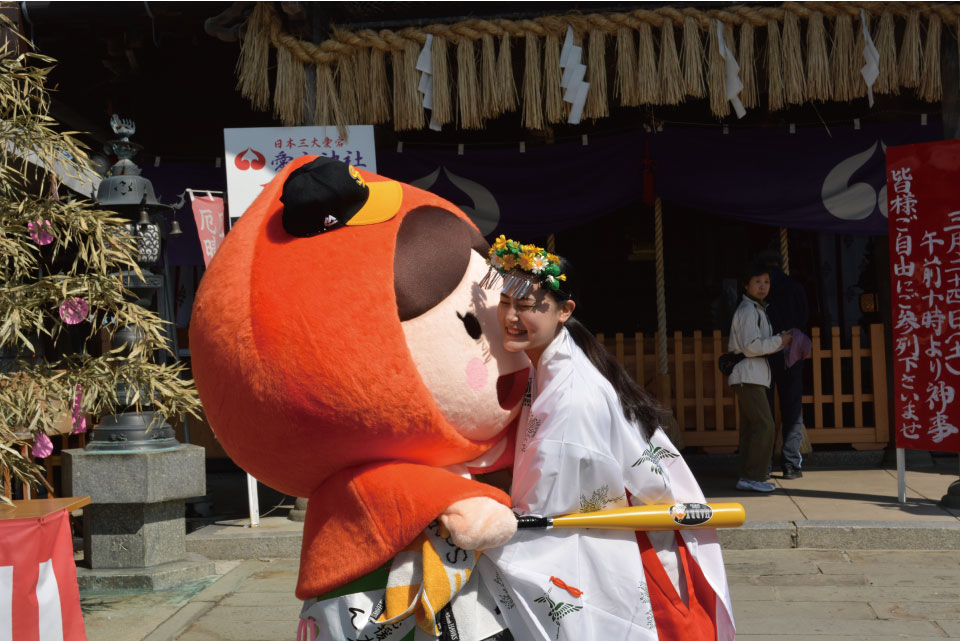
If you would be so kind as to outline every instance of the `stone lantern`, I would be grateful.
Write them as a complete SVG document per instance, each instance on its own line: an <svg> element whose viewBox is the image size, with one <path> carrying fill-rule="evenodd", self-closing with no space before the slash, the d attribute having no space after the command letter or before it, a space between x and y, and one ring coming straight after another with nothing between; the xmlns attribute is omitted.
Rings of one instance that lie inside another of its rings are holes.
<svg viewBox="0 0 960 641"><path fill-rule="evenodd" d="M204 448L177 442L173 428L150 411L131 406L132 391L121 386L117 391L119 404L114 414L103 416L85 448L63 451L63 484L66 495L91 497L91 504L83 509L84 567L77 567L80 589L163 589L214 574L214 563L201 557L188 557L185 548L185 499L206 494ZM138 240L142 278L132 271L122 273L125 286L138 295L138 303L148 307L155 293L163 288L163 276L148 269L159 261L166 223L162 215L173 208L157 202L152 185L132 160L141 147L128 139L135 132L134 122L113 116L111 125L120 138L107 142L107 149L119 158L98 188L98 201L102 208L115 211L128 219L127 228ZM142 338L133 329L120 328L114 335L112 348L129 348ZM170 236L180 231L171 226Z"/></svg>

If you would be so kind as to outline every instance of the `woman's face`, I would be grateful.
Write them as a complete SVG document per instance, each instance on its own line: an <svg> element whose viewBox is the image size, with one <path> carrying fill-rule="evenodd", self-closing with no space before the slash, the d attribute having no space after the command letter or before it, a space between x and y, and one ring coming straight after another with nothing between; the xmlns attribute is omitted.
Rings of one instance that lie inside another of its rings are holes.
<svg viewBox="0 0 960 641"><path fill-rule="evenodd" d="M764 300L770 292L770 279L768 274L761 274L752 277L745 288L748 295L757 300Z"/></svg>
<svg viewBox="0 0 960 641"><path fill-rule="evenodd" d="M572 314L575 305L572 299L560 304L537 284L525 298L516 299L501 293L498 309L498 318L503 336L503 346L509 352L525 352L532 362L536 364L541 354L557 334L561 326Z"/></svg>

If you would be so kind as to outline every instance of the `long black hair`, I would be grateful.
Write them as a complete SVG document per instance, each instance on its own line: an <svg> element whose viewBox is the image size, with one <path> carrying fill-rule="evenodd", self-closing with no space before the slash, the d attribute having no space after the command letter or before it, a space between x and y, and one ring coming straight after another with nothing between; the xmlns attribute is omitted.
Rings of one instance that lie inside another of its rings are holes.
<svg viewBox="0 0 960 641"><path fill-rule="evenodd" d="M646 438L650 438L659 426L659 405L655 399L633 380L622 366L595 337L591 331L571 315L564 325L577 345L584 353L593 365L611 384L618 397L624 416L629 420L638 424ZM566 278L559 290L545 289L561 305L568 300L578 300L579 290L576 273L571 264L564 258L560 256L562 268Z"/></svg>

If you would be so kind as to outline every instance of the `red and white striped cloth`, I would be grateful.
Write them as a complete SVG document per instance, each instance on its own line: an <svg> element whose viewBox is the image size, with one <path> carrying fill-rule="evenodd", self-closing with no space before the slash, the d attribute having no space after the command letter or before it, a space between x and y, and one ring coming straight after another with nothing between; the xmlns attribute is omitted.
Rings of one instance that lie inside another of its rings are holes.
<svg viewBox="0 0 960 641"><path fill-rule="evenodd" d="M66 509L43 518L0 520L0 641L86 641L80 603L69 521Z"/></svg>

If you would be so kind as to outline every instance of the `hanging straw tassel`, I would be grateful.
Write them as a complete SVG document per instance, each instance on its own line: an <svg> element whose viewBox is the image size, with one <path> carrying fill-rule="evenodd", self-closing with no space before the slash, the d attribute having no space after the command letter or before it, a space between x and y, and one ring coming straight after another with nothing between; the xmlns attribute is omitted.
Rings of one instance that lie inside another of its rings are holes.
<svg viewBox="0 0 960 641"><path fill-rule="evenodd" d="M784 81L786 101L790 104L801 104L805 101L804 72L802 58L799 17L790 10L785 10L782 43L782 50L784 69Z"/></svg>
<svg viewBox="0 0 960 641"><path fill-rule="evenodd" d="M481 40L481 118L494 118L500 115L499 106L501 101L497 93L501 89L496 80L496 50L493 35L489 33L483 33Z"/></svg>
<svg viewBox="0 0 960 641"><path fill-rule="evenodd" d="M771 18L767 23L766 65L768 77L768 111L776 111L782 109L785 105L785 89L783 80L782 47L780 38L779 23Z"/></svg>
<svg viewBox="0 0 960 641"><path fill-rule="evenodd" d="M362 123L368 123L372 121L371 113L371 96L369 80L370 76L370 51L365 48L356 50L355 55L355 65L356 78L361 79L367 79L366 81L357 83L356 91L358 118L357 122Z"/></svg>
<svg viewBox="0 0 960 641"><path fill-rule="evenodd" d="M332 71L329 65L324 64L316 66L316 95L315 124L323 126L336 125L342 136L346 132L345 123L336 94L336 88Z"/></svg>
<svg viewBox="0 0 960 641"><path fill-rule="evenodd" d="M338 98L344 122L351 124L358 124L362 122L359 117L357 90L360 84L357 80L356 67L356 59L352 56L339 59L337 66L337 74Z"/></svg>
<svg viewBox="0 0 960 641"><path fill-rule="evenodd" d="M684 82L675 40L673 21L665 18L660 28L660 53L658 71L659 86L662 103L666 105L676 105L682 103L684 96Z"/></svg>
<svg viewBox="0 0 960 641"><path fill-rule="evenodd" d="M899 62L899 79L902 87L917 87L920 83L920 65L921 51L919 11L914 9L909 12L900 49Z"/></svg>
<svg viewBox="0 0 960 641"><path fill-rule="evenodd" d="M473 40L467 37L461 37L457 46L457 85L460 126L465 129L477 129L482 127L480 89L477 76L475 51Z"/></svg>
<svg viewBox="0 0 960 641"><path fill-rule="evenodd" d="M707 32L708 40L708 67L707 82L709 94L709 100L711 111L715 116L721 118L729 114L730 106L725 93L725 71L724 62L720 54L716 23L711 20L710 27Z"/></svg>
<svg viewBox="0 0 960 641"><path fill-rule="evenodd" d="M706 94L706 86L703 75L703 48L700 29L695 18L688 16L684 19L683 30L682 52L683 60L683 70L685 94L695 98L703 98Z"/></svg>
<svg viewBox="0 0 960 641"><path fill-rule="evenodd" d="M560 65L560 41L558 35L550 31L545 37L543 85L546 108L546 119L549 124L562 122L566 119L560 84L562 77L562 73Z"/></svg>
<svg viewBox="0 0 960 641"><path fill-rule="evenodd" d="M889 11L884 11L881 16L875 42L880 55L879 64L879 76L873 87L874 93L899 94L899 87L895 35L895 27L893 14Z"/></svg>
<svg viewBox="0 0 960 641"><path fill-rule="evenodd" d="M448 41L441 36L435 35L432 42L431 53L432 59L433 106L431 118L434 123L441 126L453 123L453 106L448 48Z"/></svg>
<svg viewBox="0 0 960 641"><path fill-rule="evenodd" d="M826 41L826 32L823 21L823 13L816 11L809 16L807 26L807 77L807 97L811 100L828 101L831 95L831 81L829 67L829 60Z"/></svg>
<svg viewBox="0 0 960 641"><path fill-rule="evenodd" d="M651 25L643 21L638 29L638 63L637 68L640 104L660 104L660 96L655 45Z"/></svg>
<svg viewBox="0 0 960 641"><path fill-rule="evenodd" d="M931 12L928 19L928 26L925 50L922 62L923 66L919 91L920 99L929 102L936 102L942 100L942 86L940 64L940 54L942 23L941 17L937 13Z"/></svg>
<svg viewBox="0 0 960 641"><path fill-rule="evenodd" d="M497 73L498 87L497 94L499 101L499 111L502 113L515 111L517 107L517 93L513 70L510 36L507 32L501 36L497 64Z"/></svg>
<svg viewBox="0 0 960 641"><path fill-rule="evenodd" d="M268 71L270 46L269 25L272 10L269 2L258 2L255 6L246 26L246 31L242 38L242 44L237 63L238 82L237 87L243 96L250 100L255 110L266 111L270 106L269 75Z"/></svg>
<svg viewBox="0 0 960 641"><path fill-rule="evenodd" d="M277 68L276 85L274 95L274 116L280 119L285 126L299 126L303 124L305 105L305 72L304 63L285 47L281 46L277 52ZM329 90L335 93L335 86L331 86Z"/></svg>
<svg viewBox="0 0 960 641"><path fill-rule="evenodd" d="M620 26L617 31L616 48L617 52L616 65L616 93L619 97L621 106L640 106L639 87L637 69L637 56L633 36L633 30L625 26Z"/></svg>
<svg viewBox="0 0 960 641"><path fill-rule="evenodd" d="M590 30L587 52L587 80L590 84L583 113L583 118L594 119L609 116L609 112L607 96L607 80L605 50L606 36L605 32L599 29Z"/></svg>
<svg viewBox="0 0 960 641"><path fill-rule="evenodd" d="M743 106L748 109L756 107L758 103L758 94L755 64L755 35L754 26L748 21L741 25L740 32L739 62L740 68L740 75L743 86L740 96Z"/></svg>
<svg viewBox="0 0 960 641"><path fill-rule="evenodd" d="M849 71L855 66L851 63L856 55L854 51L853 20L851 15L841 12L836 17L834 28L833 48L830 53L830 72L832 76L832 99L839 101L848 101L854 98L852 83L856 80Z"/></svg>
<svg viewBox="0 0 960 641"><path fill-rule="evenodd" d="M424 120L421 97L418 91L419 73L416 69L416 63L419 53L420 47L415 41L406 40L400 50L395 50L392 54L393 80L394 125L397 130L421 129L424 124Z"/></svg>
<svg viewBox="0 0 960 641"><path fill-rule="evenodd" d="M371 49L369 59L369 82L368 89L369 95L369 114L368 123L379 124L387 122L390 117L390 100L389 95L390 87L387 79L386 62L386 51L376 46Z"/></svg>
<svg viewBox="0 0 960 641"><path fill-rule="evenodd" d="M542 79L539 46L539 41L535 34L528 32L525 36L525 53L523 87L523 109L522 118L524 126L529 129L538 130L543 129L544 125L541 91Z"/></svg>

